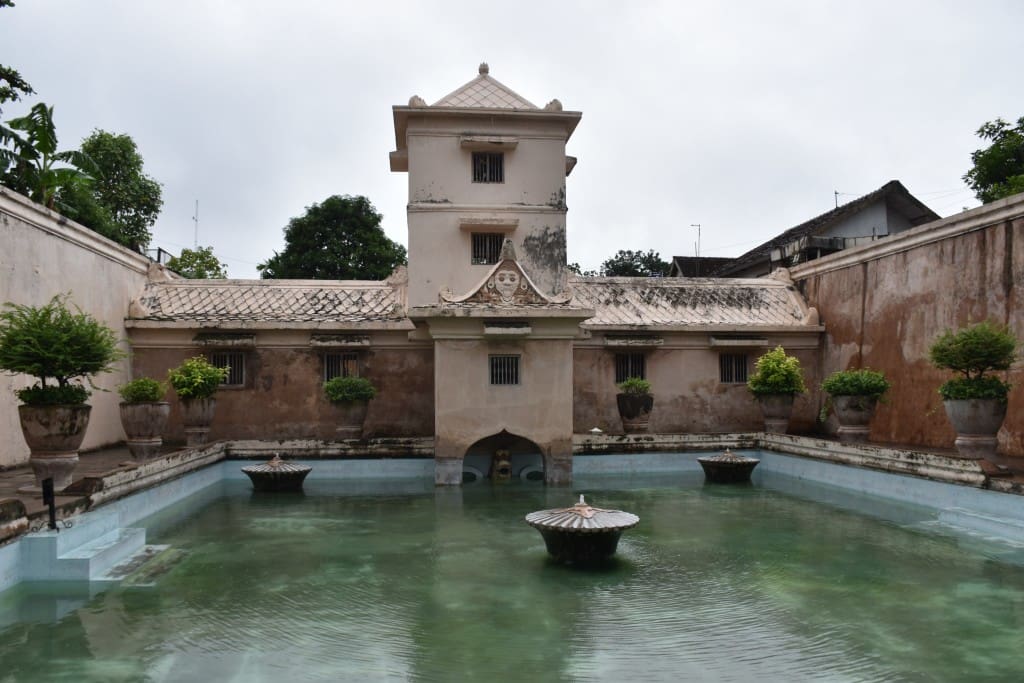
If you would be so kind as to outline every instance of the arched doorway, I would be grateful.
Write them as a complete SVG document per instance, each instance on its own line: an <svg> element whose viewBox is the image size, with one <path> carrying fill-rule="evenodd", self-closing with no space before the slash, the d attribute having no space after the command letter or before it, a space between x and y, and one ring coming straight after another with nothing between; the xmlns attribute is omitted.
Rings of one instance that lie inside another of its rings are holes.
<svg viewBox="0 0 1024 683"><path fill-rule="evenodd" d="M498 433L478 440L467 449L463 459L463 483L469 483L483 479L502 480L544 481L545 461L542 449L534 442L524 437L503 430Z"/></svg>

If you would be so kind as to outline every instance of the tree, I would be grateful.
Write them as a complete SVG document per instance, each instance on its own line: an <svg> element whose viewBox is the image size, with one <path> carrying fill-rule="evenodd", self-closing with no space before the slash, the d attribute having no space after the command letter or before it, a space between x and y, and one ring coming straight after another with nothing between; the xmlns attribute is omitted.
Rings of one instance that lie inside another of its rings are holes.
<svg viewBox="0 0 1024 683"><path fill-rule="evenodd" d="M1009 123L999 118L994 121L987 122L978 129L977 134L982 139L991 141L990 147L972 152L971 158L974 166L962 177L981 202L988 203L1024 191L1024 117L1020 117L1015 127L1011 127Z"/></svg>
<svg viewBox="0 0 1024 683"><path fill-rule="evenodd" d="M18 71L10 67L0 64L0 104L12 101L16 101L20 100L22 95L34 94L34 90L21 76ZM14 3L10 0L0 0L0 8L7 7L13 7ZM0 126L0 136L2 136L2 126ZM0 166L0 171L5 170Z"/></svg>
<svg viewBox="0 0 1024 683"><path fill-rule="evenodd" d="M378 280L386 278L396 266L406 264L406 248L387 237L380 226L382 217L367 198L362 196L334 195L320 203L309 206L303 216L291 219L285 229L285 249L258 266L262 278L299 279L357 279Z"/></svg>
<svg viewBox="0 0 1024 683"><path fill-rule="evenodd" d="M3 132L5 147L0 150L0 169L5 169L3 184L52 209L55 205L58 190L71 186L91 183L95 167L90 158L79 150L69 151L57 151L58 142L53 119L53 107L48 107L43 103L37 103L28 115L7 121L10 127Z"/></svg>
<svg viewBox="0 0 1024 683"><path fill-rule="evenodd" d="M114 134L98 129L82 141L81 152L94 163L96 171L94 181L89 187L73 186L63 190L58 199L67 216L136 251L144 251L152 237L149 229L157 219L163 202L160 184L143 173L143 160L133 139L128 134Z"/></svg>
<svg viewBox="0 0 1024 683"><path fill-rule="evenodd" d="M222 279L227 278L227 266L218 260L213 253L212 247L198 247L194 250L184 248L179 257L172 257L167 264L168 268L189 279Z"/></svg>
<svg viewBox="0 0 1024 683"><path fill-rule="evenodd" d="M659 253L651 250L645 253L641 251L620 250L612 257L601 264L601 274L605 276L615 276L654 277L667 275L670 267L669 263L661 260Z"/></svg>

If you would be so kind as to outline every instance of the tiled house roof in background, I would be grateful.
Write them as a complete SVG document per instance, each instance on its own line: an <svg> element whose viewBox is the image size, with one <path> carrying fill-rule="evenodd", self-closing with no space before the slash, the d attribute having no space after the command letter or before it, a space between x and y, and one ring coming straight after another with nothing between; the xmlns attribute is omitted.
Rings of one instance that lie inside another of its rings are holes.
<svg viewBox="0 0 1024 683"><path fill-rule="evenodd" d="M698 257L674 256L672 262L669 275L680 277L708 277L715 269L733 261L734 259L730 257Z"/></svg>
<svg viewBox="0 0 1024 683"><path fill-rule="evenodd" d="M506 86L490 76L486 64L481 64L479 76L472 80L441 99L432 105L437 107L480 108L513 109L538 109L538 107L516 93Z"/></svg>
<svg viewBox="0 0 1024 683"><path fill-rule="evenodd" d="M585 327L651 326L677 328L718 326L755 327L805 326L812 323L806 322L807 310L801 297L791 285L771 279L648 278L642 277L579 277L570 281L574 293L573 304L594 309L595 316L581 324Z"/></svg>
<svg viewBox="0 0 1024 683"><path fill-rule="evenodd" d="M176 280L148 283L138 300L131 305L129 321L146 321L156 323L184 323L197 326L239 327L280 325L287 326L333 327L349 325L389 327L396 323L407 323L401 299L401 289L386 282L358 281L254 280Z"/></svg>
<svg viewBox="0 0 1024 683"><path fill-rule="evenodd" d="M884 198L896 198L907 208L907 216L913 226L940 219L938 215L915 197L897 180L892 180L876 190L807 221L788 230L721 266L709 274L715 276L726 276L732 273L740 272L759 262L768 260L773 250L806 236L818 235L832 225L857 213L866 208L877 200Z"/></svg>

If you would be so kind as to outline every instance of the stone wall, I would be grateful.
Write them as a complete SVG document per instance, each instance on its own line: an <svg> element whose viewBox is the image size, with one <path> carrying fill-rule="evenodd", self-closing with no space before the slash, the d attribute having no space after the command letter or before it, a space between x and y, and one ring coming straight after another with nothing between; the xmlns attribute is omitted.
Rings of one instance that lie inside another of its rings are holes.
<svg viewBox="0 0 1024 683"><path fill-rule="evenodd" d="M123 247L5 188L0 187L0 301L29 305L43 305L55 295L70 292L72 302L113 329L120 339L125 337L124 317L130 301L143 289L150 261L146 257ZM89 401L93 409L82 449L95 448L123 440L118 407L119 397L114 388L129 379L129 363L126 359L117 364L116 371L95 378L96 385L109 391L95 391ZM12 391L32 384L31 379L23 376L0 375L0 464L2 468L27 462L29 453L21 435L17 411L18 400Z"/></svg>
<svg viewBox="0 0 1024 683"><path fill-rule="evenodd" d="M894 385L887 403L880 406L871 426L872 441L926 447L952 448L955 435L947 421L937 388L950 375L929 365L928 350L935 337L948 329L987 319L1009 325L1018 338L1024 340L1024 194L1010 198L919 227L899 235L798 266L790 272L810 305L818 307L826 332L821 355L821 377L841 369L867 367L884 371ZM1024 458L1024 364L1019 360L1007 375L1013 385L1007 419L999 436L1001 453Z"/></svg>

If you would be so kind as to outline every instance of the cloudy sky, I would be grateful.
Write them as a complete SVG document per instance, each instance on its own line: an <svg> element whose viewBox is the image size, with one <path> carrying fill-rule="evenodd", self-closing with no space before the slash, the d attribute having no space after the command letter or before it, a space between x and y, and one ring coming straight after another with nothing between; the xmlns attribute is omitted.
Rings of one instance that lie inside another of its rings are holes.
<svg viewBox="0 0 1024 683"><path fill-rule="evenodd" d="M406 244L406 175L389 172L388 152L396 148L390 107L418 94L431 103L477 75L478 62L488 61L493 76L540 106L553 98L584 115L567 151L581 160L567 183L569 259L591 269L619 249L655 249L664 257L694 254L699 222L703 256L734 256L834 206L834 190L846 202L896 178L943 217L977 204L961 178L980 143L973 133L986 120L1024 116L1024 84L1020 73L1024 3L987 1L731 2L445 2L50 0L17 0L17 7L0 10L0 62L18 69L38 95L3 108L4 119L23 114L37 100L53 105L62 148L75 147L94 128L129 134L137 141L149 174L163 184L165 204L152 243L175 253L194 244L194 204L199 200L199 245L211 245L235 277L257 277L256 265L283 248L282 228L309 205L333 194L364 194L383 212L385 231Z"/></svg>

